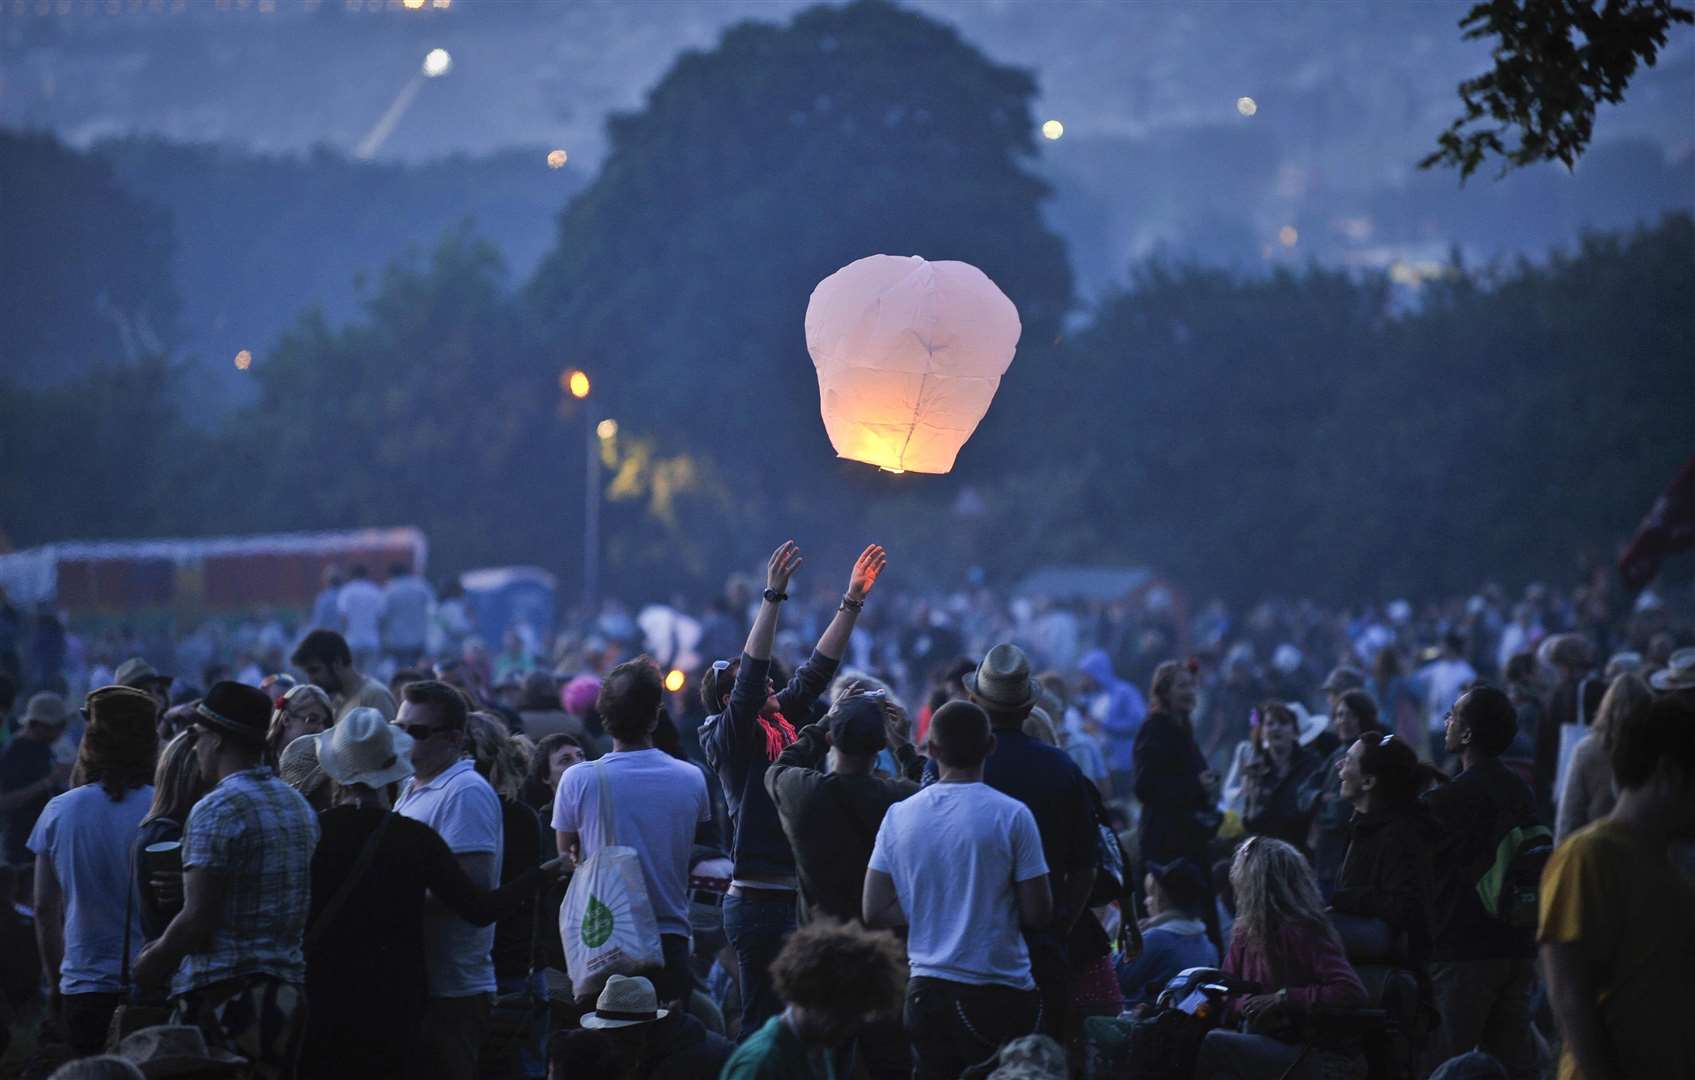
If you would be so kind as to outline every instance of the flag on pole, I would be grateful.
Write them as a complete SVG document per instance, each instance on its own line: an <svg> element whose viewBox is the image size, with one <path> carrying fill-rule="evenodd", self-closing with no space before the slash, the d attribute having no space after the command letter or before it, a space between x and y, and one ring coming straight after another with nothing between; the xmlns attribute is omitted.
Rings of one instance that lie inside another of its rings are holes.
<svg viewBox="0 0 1695 1080"><path fill-rule="evenodd" d="M1651 582L1668 556L1695 547L1695 456L1691 456L1667 489L1655 502L1618 561L1618 568L1631 591L1639 591Z"/></svg>

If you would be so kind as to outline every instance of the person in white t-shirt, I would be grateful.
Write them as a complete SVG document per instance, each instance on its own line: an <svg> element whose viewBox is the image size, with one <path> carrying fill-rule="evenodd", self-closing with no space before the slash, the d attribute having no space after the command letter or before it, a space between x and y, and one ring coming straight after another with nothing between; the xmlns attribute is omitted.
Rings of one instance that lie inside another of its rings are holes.
<svg viewBox="0 0 1695 1080"><path fill-rule="evenodd" d="M878 832L865 883L864 919L871 928L908 927L909 980L904 1018L915 1053L914 1078L953 1077L993 1056L1002 1044L1037 1030L1042 1010L1021 928L1040 928L1050 923L1053 902L1041 840L1033 815L1024 804L985 785L982 765L996 745L987 714L974 703L955 701L943 706L930 721L929 746L939 770L939 781L889 809Z"/></svg>
<svg viewBox="0 0 1695 1080"><path fill-rule="evenodd" d="M412 755L415 775L404 785L394 811L431 827L442 837L469 878L481 889L497 888L503 852L502 808L497 794L464 754L468 708L460 692L442 682L423 681L407 684L396 724L414 740ZM476 927L460 918L432 897L425 911L425 949L429 986L416 1055L405 1075L446 1080L475 1080L479 1048L486 1034L497 984L491 955L495 927Z"/></svg>
<svg viewBox="0 0 1695 1080"><path fill-rule="evenodd" d="M341 589L337 597L337 611L340 621L339 628L353 652L357 666L367 668L375 664L381 653L380 621L383 609L383 594L381 589L369 580L366 567L358 563L350 568L348 581Z"/></svg>
<svg viewBox="0 0 1695 1080"><path fill-rule="evenodd" d="M1460 694L1478 678L1477 672L1464 658L1464 639L1456 633L1448 633L1444 638L1439 656L1419 669L1417 676L1425 694L1429 730L1438 745L1448 711Z"/></svg>
<svg viewBox="0 0 1695 1080"><path fill-rule="evenodd" d="M581 860L612 843L636 849L658 926L664 958L663 971L648 973L662 1002L686 1002L692 983L689 967L688 865L698 825L712 821L712 806L701 770L654 747L652 737L662 709L663 691L661 671L653 659L643 656L615 667L602 682L595 708L613 742L613 751L594 762L576 765L562 774L555 799L553 821L560 853ZM612 838L605 835L601 800L603 791L609 803Z"/></svg>
<svg viewBox="0 0 1695 1080"><path fill-rule="evenodd" d="M157 749L156 700L142 689L111 685L92 692L87 699L89 718L79 752L82 771L88 782L50 800L35 823L27 845L35 857L35 898L38 941L52 1000L67 1040L77 1055L99 1054L124 986L124 972L144 943L130 853L140 823L151 805L153 760Z"/></svg>

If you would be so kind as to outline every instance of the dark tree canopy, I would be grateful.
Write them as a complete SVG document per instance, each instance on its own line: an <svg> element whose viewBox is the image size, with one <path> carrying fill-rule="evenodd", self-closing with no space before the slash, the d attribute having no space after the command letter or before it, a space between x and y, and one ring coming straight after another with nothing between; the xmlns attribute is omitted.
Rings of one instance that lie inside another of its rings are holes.
<svg viewBox="0 0 1695 1080"><path fill-rule="evenodd" d="M1641 63L1652 68L1673 24L1695 22L1695 12L1666 0L1489 0L1471 8L1461 22L1466 39L1496 38L1493 70L1460 84L1459 92L1465 111L1438 139L1439 148L1420 162L1421 167L1453 166L1468 178L1489 156L1503 158L1502 171L1543 161L1559 161L1571 168L1590 143L1597 106L1619 102Z"/></svg>
<svg viewBox="0 0 1695 1080"><path fill-rule="evenodd" d="M652 92L644 111L612 119L610 153L598 178L560 217L558 244L528 289L558 360L588 369L612 416L711 446L726 464L745 471L781 458L787 485L828 469L832 454L818 418L816 379L804 344L803 315L813 285L846 263L875 252L969 261L988 273L1020 308L1026 347L1052 338L1070 298L1071 277L1062 243L1040 219L1046 186L1026 169L1034 154L1030 103L1036 87L1028 73L992 64L947 26L876 0L809 9L784 26L750 22L731 28L712 52L684 54ZM1029 373L1016 363L1009 387Z"/></svg>
<svg viewBox="0 0 1695 1080"><path fill-rule="evenodd" d="M49 135L0 132L0 366L12 377L72 376L112 369L166 351L172 346L178 305L170 267L173 240L169 214L123 188L106 162L71 150Z"/></svg>

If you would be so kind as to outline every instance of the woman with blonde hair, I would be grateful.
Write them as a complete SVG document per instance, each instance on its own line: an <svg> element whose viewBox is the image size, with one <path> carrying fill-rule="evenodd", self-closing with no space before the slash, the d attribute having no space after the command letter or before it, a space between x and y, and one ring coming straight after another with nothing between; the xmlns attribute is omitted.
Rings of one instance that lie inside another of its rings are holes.
<svg viewBox="0 0 1695 1080"><path fill-rule="evenodd" d="M1610 814L1616 799L1613 773L1609 755L1613 733L1620 719L1653 697L1649 684L1637 673L1625 673L1614 678L1604 694L1589 730L1574 748L1557 807L1555 835L1556 843L1563 842L1568 835Z"/></svg>
<svg viewBox="0 0 1695 1080"><path fill-rule="evenodd" d="M1243 1020L1251 1031L1215 1030L1206 1035L1195 1072L1198 1078L1281 1076L1289 1080L1322 1075L1346 1075L1356 1063L1330 1051L1307 1048L1258 1033L1280 1029L1317 1007L1364 1007L1366 990L1347 959L1340 937L1328 919L1313 873L1304 857L1289 843L1266 837L1252 837L1237 850L1229 873L1237 913L1223 971L1236 979L1257 984L1259 991L1231 1004L1231 1018Z"/></svg>
<svg viewBox="0 0 1695 1080"><path fill-rule="evenodd" d="M189 811L207 789L196 754L198 729L190 727L171 739L159 754L155 771L152 802L139 827L133 850L139 900L139 915L144 942L151 942L161 934L182 905L181 874L161 875L163 883L157 886L142 854L151 845L180 842Z"/></svg>
<svg viewBox="0 0 1695 1080"><path fill-rule="evenodd" d="M306 683L293 686L277 699L265 741L266 763L274 769L278 768L283 749L302 735L323 733L334 723L334 713L328 693L316 686Z"/></svg>

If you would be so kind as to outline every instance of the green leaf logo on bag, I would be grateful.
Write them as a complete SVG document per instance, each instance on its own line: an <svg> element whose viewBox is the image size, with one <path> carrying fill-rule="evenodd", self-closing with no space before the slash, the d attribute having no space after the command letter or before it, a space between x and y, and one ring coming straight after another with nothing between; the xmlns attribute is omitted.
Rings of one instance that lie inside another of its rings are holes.
<svg viewBox="0 0 1695 1080"><path fill-rule="evenodd" d="M581 932L581 939L584 945L592 949L604 945L611 937L614 926L614 916L612 910L597 898L591 895L583 917Z"/></svg>

